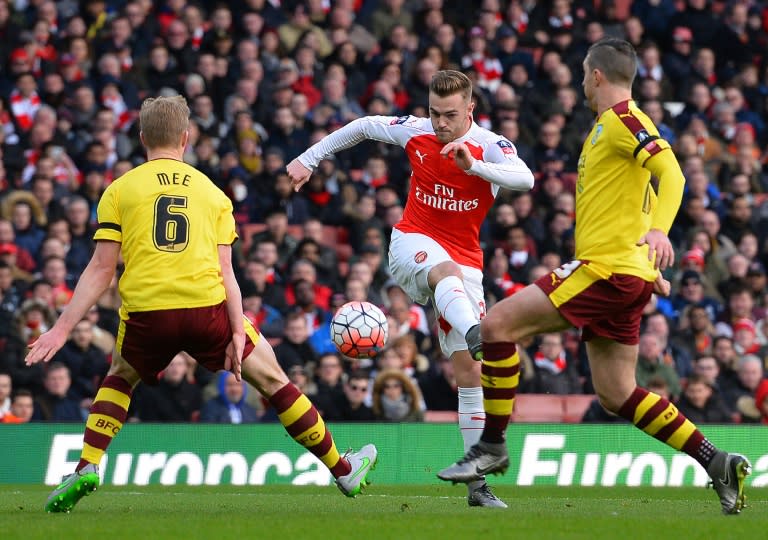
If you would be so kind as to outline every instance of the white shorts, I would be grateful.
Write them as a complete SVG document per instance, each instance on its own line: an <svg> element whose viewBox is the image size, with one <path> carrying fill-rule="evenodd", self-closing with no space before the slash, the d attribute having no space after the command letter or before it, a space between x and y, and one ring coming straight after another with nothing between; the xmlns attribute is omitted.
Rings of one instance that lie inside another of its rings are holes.
<svg viewBox="0 0 768 540"><path fill-rule="evenodd" d="M435 266L443 262L453 260L443 247L431 238L420 233L404 233L393 227L389 251L389 267L393 278L412 300L424 305L434 296L428 284L428 272ZM483 272L479 269L463 265L459 265L463 275L463 281L466 293L472 305L474 314L479 318L485 315L485 304L482 284ZM467 349L465 337L453 328L447 334L438 325L438 335L442 352L448 357L457 351Z"/></svg>

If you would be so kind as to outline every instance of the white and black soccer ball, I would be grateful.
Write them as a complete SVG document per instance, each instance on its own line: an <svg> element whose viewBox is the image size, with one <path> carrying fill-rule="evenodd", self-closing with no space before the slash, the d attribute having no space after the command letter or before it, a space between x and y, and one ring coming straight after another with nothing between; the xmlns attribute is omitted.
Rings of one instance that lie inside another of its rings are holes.
<svg viewBox="0 0 768 540"><path fill-rule="evenodd" d="M340 352L347 357L358 359L374 357L386 345L388 334L388 324L385 314L376 306L368 302L351 301L341 306L335 314L331 323L331 338Z"/></svg>

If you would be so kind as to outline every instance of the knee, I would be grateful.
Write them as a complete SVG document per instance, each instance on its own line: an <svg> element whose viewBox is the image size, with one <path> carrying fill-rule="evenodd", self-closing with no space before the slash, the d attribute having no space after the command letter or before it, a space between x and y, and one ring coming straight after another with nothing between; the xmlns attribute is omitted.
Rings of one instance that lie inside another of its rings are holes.
<svg viewBox="0 0 768 540"><path fill-rule="evenodd" d="M617 414L631 394L631 391L628 393L618 386L613 388L605 389L596 389L596 393L602 407L610 413Z"/></svg>
<svg viewBox="0 0 768 540"><path fill-rule="evenodd" d="M500 316L498 311L491 310L481 321L481 334L483 341L487 343L492 342L514 342L518 341L519 336L517 336L514 328L510 328L508 324L505 323L504 318Z"/></svg>
<svg viewBox="0 0 768 540"><path fill-rule="evenodd" d="M257 389L264 396L269 397L282 387L289 381L287 376L280 366L271 350L265 347L257 346L243 362L242 367L243 378Z"/></svg>
<svg viewBox="0 0 768 540"><path fill-rule="evenodd" d="M432 268L429 272L428 277L428 281L430 288L434 290L439 282L448 277L457 277L463 280L463 274L460 266L453 261L443 261Z"/></svg>
<svg viewBox="0 0 768 540"><path fill-rule="evenodd" d="M127 382L131 387L135 387L140 380L140 377L134 368L121 359L121 361L113 361L112 365L109 370L108 375L120 378Z"/></svg>

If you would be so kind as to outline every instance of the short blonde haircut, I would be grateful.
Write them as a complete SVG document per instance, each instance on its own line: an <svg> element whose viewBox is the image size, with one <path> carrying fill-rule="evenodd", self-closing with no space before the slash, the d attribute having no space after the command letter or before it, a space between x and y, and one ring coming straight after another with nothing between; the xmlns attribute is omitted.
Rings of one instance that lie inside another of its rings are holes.
<svg viewBox="0 0 768 540"><path fill-rule="evenodd" d="M145 145L148 149L165 148L175 148L181 145L182 134L188 129L190 112L186 99L182 96L165 97L148 98L143 101L140 112L140 127Z"/></svg>
<svg viewBox="0 0 768 540"><path fill-rule="evenodd" d="M440 97L447 97L456 94L461 94L466 100L470 99L472 92L472 82L464 73L453 70L441 70L434 75L430 83L429 91Z"/></svg>

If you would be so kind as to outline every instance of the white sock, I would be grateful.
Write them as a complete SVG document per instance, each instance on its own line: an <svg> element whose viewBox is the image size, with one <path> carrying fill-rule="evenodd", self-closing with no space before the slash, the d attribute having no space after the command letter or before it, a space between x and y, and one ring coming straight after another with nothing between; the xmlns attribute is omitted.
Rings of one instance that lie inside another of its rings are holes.
<svg viewBox="0 0 768 540"><path fill-rule="evenodd" d="M450 276L439 281L435 288L434 299L435 297L435 307L442 317L463 337L470 328L479 322L474 312L470 301L466 293L462 280L456 276Z"/></svg>
<svg viewBox="0 0 768 540"><path fill-rule="evenodd" d="M483 404L483 394L482 387L463 388L459 386L458 391L459 404L458 406L459 426L464 444L464 449L465 453L475 444L480 440L485 421L485 414ZM470 492L486 483L483 479L467 483Z"/></svg>

